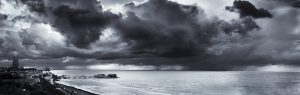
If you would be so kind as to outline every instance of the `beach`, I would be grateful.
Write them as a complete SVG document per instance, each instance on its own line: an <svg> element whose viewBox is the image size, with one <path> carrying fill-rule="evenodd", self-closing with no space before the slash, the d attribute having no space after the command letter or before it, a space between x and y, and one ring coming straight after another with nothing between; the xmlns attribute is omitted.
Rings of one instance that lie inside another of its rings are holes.
<svg viewBox="0 0 300 95"><path fill-rule="evenodd" d="M74 87L61 84L57 83L55 85L58 89L59 87L61 91L66 95L98 95L100 94L95 94L90 92L79 89Z"/></svg>

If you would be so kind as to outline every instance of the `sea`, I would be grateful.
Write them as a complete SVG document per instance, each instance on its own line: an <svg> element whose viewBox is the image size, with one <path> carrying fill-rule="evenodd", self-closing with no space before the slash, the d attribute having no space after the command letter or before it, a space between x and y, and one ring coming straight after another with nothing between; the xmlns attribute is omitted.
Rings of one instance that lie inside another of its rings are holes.
<svg viewBox="0 0 300 95"><path fill-rule="evenodd" d="M116 74L121 78L113 79L63 79L57 82L66 85L81 89L98 94L103 95L300 95L300 72L269 72L247 71L213 71L215 72L207 71L105 71L83 70L53 70L52 73L59 75L70 75L77 76L84 75L86 76L98 74Z"/></svg>

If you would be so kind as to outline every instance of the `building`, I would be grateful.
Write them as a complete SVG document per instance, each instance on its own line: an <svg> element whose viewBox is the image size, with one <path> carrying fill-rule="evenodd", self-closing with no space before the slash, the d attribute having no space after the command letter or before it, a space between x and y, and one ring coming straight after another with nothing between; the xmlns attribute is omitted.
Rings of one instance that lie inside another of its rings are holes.
<svg viewBox="0 0 300 95"><path fill-rule="evenodd" d="M13 61L12 66L11 68L15 69L19 69L20 67L19 66L19 62L18 57L13 57Z"/></svg>
<svg viewBox="0 0 300 95"><path fill-rule="evenodd" d="M0 72L7 72L8 68L6 67L0 67Z"/></svg>

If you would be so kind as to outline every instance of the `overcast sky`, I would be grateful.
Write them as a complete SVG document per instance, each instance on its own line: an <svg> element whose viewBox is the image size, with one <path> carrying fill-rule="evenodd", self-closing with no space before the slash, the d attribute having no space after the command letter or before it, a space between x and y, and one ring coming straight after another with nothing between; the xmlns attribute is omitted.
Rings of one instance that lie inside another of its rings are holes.
<svg viewBox="0 0 300 95"><path fill-rule="evenodd" d="M81 69L104 70L258 70L274 68L285 70L295 70L300 64L300 6L298 0L249 0L249 2L238 2L234 3L234 0L123 0L36 0L40 2L30 2L30 0L0 0L0 66L9 66L11 63L11 57L17 55L20 57L21 65L29 67L42 67L47 66L57 69Z"/></svg>

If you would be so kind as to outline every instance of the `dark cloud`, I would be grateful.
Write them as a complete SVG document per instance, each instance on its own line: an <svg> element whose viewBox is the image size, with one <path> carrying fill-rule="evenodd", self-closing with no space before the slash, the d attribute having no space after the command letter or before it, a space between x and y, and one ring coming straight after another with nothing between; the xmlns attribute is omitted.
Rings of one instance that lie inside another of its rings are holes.
<svg viewBox="0 0 300 95"><path fill-rule="evenodd" d="M127 17L120 22L115 27L121 35L121 37L131 45L131 52L134 54L149 54L161 56L166 57L175 57L198 56L207 56L205 51L207 47L211 46L210 39L215 36L221 31L228 33L234 32L244 34L246 35L248 31L259 28L253 20L254 19L248 18L243 20L239 20L232 22L226 22L221 20L215 19L211 19L207 18L203 10L199 7L191 5L183 5L173 2L165 0L149 0L149 1L137 6L133 3L126 4L125 6L127 9Z"/></svg>
<svg viewBox="0 0 300 95"><path fill-rule="evenodd" d="M226 7L232 11L240 12L240 18L221 20L218 16L212 17L205 13L214 13L213 9L203 10L201 6L193 5L184 5L179 3L166 0L149 0L140 4L130 3L123 6L122 14L118 14L103 10L102 5L96 0L36 0L40 2L31 2L31 0L24 0L20 3L16 4L10 0L1 0L2 5L8 6L3 8L12 8L8 12L1 11L0 20L0 59L6 59L13 52L19 52L22 58L27 58L37 60L44 60L35 63L45 63L47 66L53 64L62 68L70 64L78 66L93 65L96 63L112 63L126 65L151 66L168 66L177 65L186 67L191 70L230 70L237 66L261 65L282 63L289 64L295 64L299 63L298 56L299 34L299 11L291 7L284 7L280 4L295 4L285 1L275 1L273 6L269 2L258 4L265 1L235 1L234 7ZM122 1L118 0L112 1L104 1L109 4L122 3L127 3L128 0ZM66 64L61 59L72 60L73 61ZM264 9L259 9L255 6L264 7ZM88 62L91 58L95 61ZM263 19L271 17L271 19ZM26 3L26 6L21 5Z"/></svg>
<svg viewBox="0 0 300 95"><path fill-rule="evenodd" d="M6 20L7 19L7 15L0 14L0 18L1 22L2 20Z"/></svg>
<svg viewBox="0 0 300 95"><path fill-rule="evenodd" d="M94 42L99 39L102 30L106 28L108 25L117 20L121 17L108 11L102 11L101 7L93 5L93 3L85 3L87 4L83 6L96 6L93 8L89 7L85 8L84 7L76 8L70 8L72 7L66 5L62 5L56 8L55 8L53 12L56 17L54 26L60 29L61 32L67 35L67 36L70 40L69 41L77 47L82 48L86 48L88 47L90 43Z"/></svg>
<svg viewBox="0 0 300 95"><path fill-rule="evenodd" d="M37 1L41 2L45 1L43 8L45 9L43 12L31 9L31 5L26 3L36 1L36 0L30 0L22 2L18 1L5 0L1 1L4 5L0 8L11 7L14 12L9 11L5 12L1 11L0 30L0 53L1 59L10 58L10 52L18 52L21 58L28 58L32 59L45 58L59 58L63 57L68 56L79 58L96 58L104 56L104 58L109 58L116 55L116 53L110 54L113 49L105 49L109 46L115 45L111 43L104 48L106 44L101 47L95 47L105 42L100 41L100 37L103 31L102 30L107 28L110 24L117 21L122 15L112 13L108 11L103 11L102 6L94 3L96 1L88 0L90 1L80 0L70 2L69 0L39 0ZM100 48L105 50L97 50ZM89 47L91 45L94 47Z"/></svg>
<svg viewBox="0 0 300 95"><path fill-rule="evenodd" d="M137 6L136 7L133 3L125 5L129 10L126 18L116 26L118 30L124 39L131 43L132 47L132 52L136 54L145 53L169 57L194 56L198 54L198 52L202 52L200 46L204 47L207 42L207 37L211 36L207 31L203 30L199 24L197 24L197 17L199 13L202 14L198 8L194 6L186 6L180 5L176 3L164 0L150 0L150 1L141 5ZM195 41L201 38L202 42ZM192 35L193 32L196 35ZM140 17L136 16L139 15ZM214 31L210 32L213 33Z"/></svg>
<svg viewBox="0 0 300 95"><path fill-rule="evenodd" d="M256 8L253 4L248 1L235 0L232 7L226 7L226 9L233 12L233 10L234 12L236 8L237 10L240 14L240 16L241 18L249 16L256 18L264 18L268 17L269 18L274 16L270 13L270 12L266 10L261 8L259 9Z"/></svg>
<svg viewBox="0 0 300 95"><path fill-rule="evenodd" d="M298 0L287 0L283 1L283 2L287 3L293 7L298 8L300 8L300 1Z"/></svg>
<svg viewBox="0 0 300 95"><path fill-rule="evenodd" d="M24 3L28 5L31 10L31 11L40 13L40 15L44 15L45 17L49 19L53 26L57 28L62 33L67 36L68 40L68 42L75 46L79 48L88 48L90 44L98 40L101 34L102 29L103 30L113 22L117 21L117 20L122 16L118 14L114 14L108 11L103 11L102 7L98 1L96 0L75 0L71 2L70 0L22 0L22 3Z"/></svg>
<svg viewBox="0 0 300 95"><path fill-rule="evenodd" d="M106 26L119 19L121 17L120 16L107 11L108 12L104 12L100 11L100 12L84 9L75 9L65 5L62 5L55 9L53 12L56 17L54 26L60 29L61 32L65 34L70 38L70 42L76 46L76 47L83 48L87 48L90 43L94 42L99 39L102 30L106 28Z"/></svg>
<svg viewBox="0 0 300 95"><path fill-rule="evenodd" d="M296 44L299 36L299 21L298 16L300 15L298 8L293 8L289 5L282 4L283 1L279 1L273 2L276 7L272 7L273 19L263 19L254 22L259 22L258 26L262 29L253 31L251 35L247 37L233 36L223 36L216 39L222 40L219 44L217 42L213 48L219 48L221 53L219 57L211 59L217 61L220 63L224 63L229 64L228 66L242 66L242 65L246 66L253 65L260 66L268 64L281 64L298 65L299 60L294 59L298 54L298 49L296 49L299 44ZM213 49L214 52L218 51L218 49ZM224 39L228 40L230 41L222 41ZM283 25L282 23L286 23Z"/></svg>
<svg viewBox="0 0 300 95"><path fill-rule="evenodd" d="M4 15L0 13L0 28L1 26L5 26L5 25L4 21L7 20L8 16L6 15Z"/></svg>
<svg viewBox="0 0 300 95"><path fill-rule="evenodd" d="M296 2L298 3L294 3L293 6L296 7L300 8L300 2Z"/></svg>
<svg viewBox="0 0 300 95"><path fill-rule="evenodd" d="M248 35L246 34L250 31L257 30L261 29L260 28L254 20L253 18L245 17L247 18L239 19L233 19L231 23L224 22L221 26L221 27L225 33L231 33L233 32L238 33L244 35Z"/></svg>

